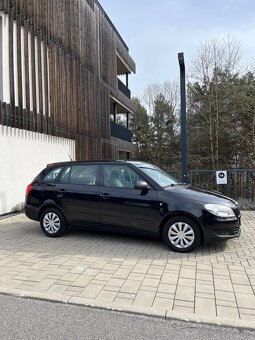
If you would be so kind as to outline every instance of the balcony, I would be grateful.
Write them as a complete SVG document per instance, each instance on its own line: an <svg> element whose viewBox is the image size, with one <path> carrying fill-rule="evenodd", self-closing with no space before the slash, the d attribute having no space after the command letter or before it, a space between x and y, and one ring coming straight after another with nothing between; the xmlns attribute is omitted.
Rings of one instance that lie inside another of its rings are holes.
<svg viewBox="0 0 255 340"><path fill-rule="evenodd" d="M132 141L132 134L130 130L112 121L111 122L111 136L117 138L131 143Z"/></svg>
<svg viewBox="0 0 255 340"><path fill-rule="evenodd" d="M118 88L124 95L130 99L131 99L131 93L127 86L118 78Z"/></svg>

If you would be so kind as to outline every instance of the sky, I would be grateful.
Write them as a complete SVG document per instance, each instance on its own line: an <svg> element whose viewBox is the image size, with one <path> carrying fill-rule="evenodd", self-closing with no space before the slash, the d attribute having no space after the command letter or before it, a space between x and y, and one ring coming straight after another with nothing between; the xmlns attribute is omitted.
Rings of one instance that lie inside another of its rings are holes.
<svg viewBox="0 0 255 340"><path fill-rule="evenodd" d="M178 52L184 52L186 69L190 66L199 45L205 41L217 37L221 39L234 38L241 44L242 60L244 64L248 62L255 57L255 0L140 0L98 0L101 4L117 29L129 48L131 56L136 63L137 70L136 74L131 76L129 86L134 96L141 97L148 84L179 80Z"/></svg>

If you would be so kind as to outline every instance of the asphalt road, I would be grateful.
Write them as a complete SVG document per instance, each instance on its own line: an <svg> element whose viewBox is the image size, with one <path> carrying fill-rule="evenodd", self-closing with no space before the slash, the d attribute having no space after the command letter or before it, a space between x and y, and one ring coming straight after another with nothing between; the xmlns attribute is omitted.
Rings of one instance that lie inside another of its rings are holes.
<svg viewBox="0 0 255 340"><path fill-rule="evenodd" d="M211 326L142 316L118 312L102 310L80 306L62 304L2 295L0 295L0 339L7 340L12 339L19 340L24 339L28 340L33 339L59 339L63 340L86 339L101 339L105 340L109 339L134 340L144 339L148 340L157 339L186 340L184 339L201 340L221 339L228 340L255 340L255 331Z"/></svg>

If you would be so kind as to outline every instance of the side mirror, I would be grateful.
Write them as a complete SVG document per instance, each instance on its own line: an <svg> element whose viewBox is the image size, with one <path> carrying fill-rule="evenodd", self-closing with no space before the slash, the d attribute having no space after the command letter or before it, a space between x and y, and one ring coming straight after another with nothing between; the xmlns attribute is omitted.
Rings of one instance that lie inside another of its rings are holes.
<svg viewBox="0 0 255 340"><path fill-rule="evenodd" d="M137 181L134 186L135 189L140 190L144 190L149 189L149 186L147 182L143 181Z"/></svg>

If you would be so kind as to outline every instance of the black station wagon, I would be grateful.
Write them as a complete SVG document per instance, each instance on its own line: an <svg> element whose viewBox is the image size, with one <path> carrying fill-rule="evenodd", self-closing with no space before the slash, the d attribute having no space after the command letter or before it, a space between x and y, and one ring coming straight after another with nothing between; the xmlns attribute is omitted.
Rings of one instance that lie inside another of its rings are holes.
<svg viewBox="0 0 255 340"><path fill-rule="evenodd" d="M91 161L89 162L67 162L50 164L27 186L25 212L27 217L40 222L42 230L47 236L54 237L61 236L67 229L75 227L144 234L161 237L172 250L179 252L189 252L205 241L224 240L239 237L240 233L240 213L237 202L218 193L203 190L179 183L169 175L157 167L143 162L115 161Z"/></svg>

